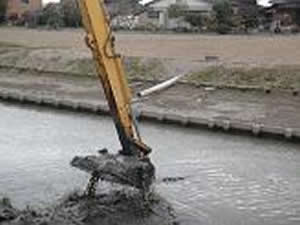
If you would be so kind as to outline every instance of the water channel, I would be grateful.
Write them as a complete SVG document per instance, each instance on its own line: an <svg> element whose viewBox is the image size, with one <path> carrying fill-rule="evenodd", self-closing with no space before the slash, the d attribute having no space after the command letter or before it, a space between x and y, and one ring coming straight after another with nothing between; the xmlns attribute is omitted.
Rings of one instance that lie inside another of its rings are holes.
<svg viewBox="0 0 300 225"><path fill-rule="evenodd" d="M254 225L300 225L300 145L286 142L225 134L193 129L187 129L166 125L141 123L141 131L145 142L153 148L152 158L157 168L157 181L155 189L174 206L183 224L214 224L231 225L235 224ZM28 204L37 206L53 202L69 191L84 187L88 178L85 174L70 167L69 162L76 155L94 154L96 150L105 147L116 150L120 148L112 122L108 117L37 108L24 107L0 104L0 197L9 196L15 205L22 208ZM185 179L174 183L161 183L163 177L185 177Z"/></svg>

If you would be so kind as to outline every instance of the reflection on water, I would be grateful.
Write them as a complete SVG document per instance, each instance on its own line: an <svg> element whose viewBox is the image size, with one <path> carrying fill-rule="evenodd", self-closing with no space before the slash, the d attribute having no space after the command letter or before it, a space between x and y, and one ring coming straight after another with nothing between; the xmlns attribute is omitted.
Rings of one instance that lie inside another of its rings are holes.
<svg viewBox="0 0 300 225"><path fill-rule="evenodd" d="M190 129L183 129L176 127L150 124L144 123L141 127L145 142L155 149L152 156L157 167L158 179L155 189L172 202L184 224L245 224L296 225L300 224L300 154L299 145L259 139L226 135ZM74 155L94 153L98 149L104 147L117 150L119 146L113 125L109 118L37 109L20 108L14 106L0 105L1 110L0 133L0 196L9 195L19 207L23 207L27 204L41 204L45 202L52 202L70 190L81 188L86 184L87 176L69 166L69 162ZM182 176L187 179L169 184L161 182L162 177Z"/></svg>

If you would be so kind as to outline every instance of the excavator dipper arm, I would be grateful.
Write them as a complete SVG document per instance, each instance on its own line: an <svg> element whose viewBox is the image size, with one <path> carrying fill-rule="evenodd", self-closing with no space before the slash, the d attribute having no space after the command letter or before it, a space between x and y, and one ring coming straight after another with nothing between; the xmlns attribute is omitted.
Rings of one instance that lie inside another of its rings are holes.
<svg viewBox="0 0 300 225"><path fill-rule="evenodd" d="M133 117L131 102L132 97L125 74L121 57L115 53L114 43L115 39L112 33L108 16L104 4L103 0L79 0L79 4L82 17L83 24L87 34L85 39L88 47L91 49L96 66L98 75L100 79L110 110L119 138L122 147L121 154L126 155L146 155L151 152L151 149L143 143L138 132L137 126Z"/></svg>

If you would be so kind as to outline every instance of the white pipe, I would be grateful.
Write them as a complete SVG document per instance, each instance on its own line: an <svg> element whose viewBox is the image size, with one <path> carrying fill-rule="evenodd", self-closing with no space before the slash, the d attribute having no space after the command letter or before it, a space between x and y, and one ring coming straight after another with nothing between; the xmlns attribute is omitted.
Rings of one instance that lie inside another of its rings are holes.
<svg viewBox="0 0 300 225"><path fill-rule="evenodd" d="M145 90L138 92L137 95L139 98L144 97L146 96L154 93L165 89L168 88L174 84L181 78L185 75L179 75L177 76L172 78L168 80L154 86Z"/></svg>

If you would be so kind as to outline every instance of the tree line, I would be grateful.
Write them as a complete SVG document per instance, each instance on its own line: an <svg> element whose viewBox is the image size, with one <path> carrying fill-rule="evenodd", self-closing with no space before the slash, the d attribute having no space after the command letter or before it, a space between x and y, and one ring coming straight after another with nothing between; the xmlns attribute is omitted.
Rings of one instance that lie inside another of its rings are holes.
<svg viewBox="0 0 300 225"><path fill-rule="evenodd" d="M233 1L229 0L218 0L214 1L212 0L213 4L212 13L208 15L204 15L197 13L190 13L186 10L188 6L183 4L180 5L176 4L170 6L168 10L168 14L170 18L176 18L180 17L193 26L201 29L203 27L211 31L215 31L222 34L230 33L234 29L238 29L247 32L249 29L258 27L259 21L259 7L256 2L256 0L237 0Z"/></svg>
<svg viewBox="0 0 300 225"><path fill-rule="evenodd" d="M4 22L5 21L7 6L8 0L0 0L0 23Z"/></svg>
<svg viewBox="0 0 300 225"><path fill-rule="evenodd" d="M213 4L212 12L207 15L204 15L200 13L190 13L187 9L188 6L183 4L174 4L169 7L168 12L170 18L181 18L194 28L200 30L215 31L222 34L230 33L235 31L240 32L242 31L247 32L252 29L257 27L264 22L264 16L261 11L255 0L207 0ZM34 12L27 12L20 18L18 18L13 15L8 19L16 25L25 25L30 27L41 26L49 26L54 28L65 27L77 27L81 26L81 17L78 4L78 0L61 0L61 3L48 3L42 10ZM138 0L104 0L109 12L111 18L118 16L134 14L137 12L145 10ZM7 4L8 0L0 0L0 23L5 21L6 17ZM300 11L297 11L294 16L295 20L300 24Z"/></svg>
<svg viewBox="0 0 300 225"><path fill-rule="evenodd" d="M53 27L77 27L81 26L81 17L78 2L78 0L61 0L60 3L48 3L41 11L29 12L25 12L20 18L15 15L10 15L10 18L6 18L7 2L9 0L0 0L0 23L5 21L7 19L17 25L40 26L47 25ZM129 14L137 10L142 7L139 3L139 0L104 0L105 4L108 6L108 10L111 17L124 14Z"/></svg>

